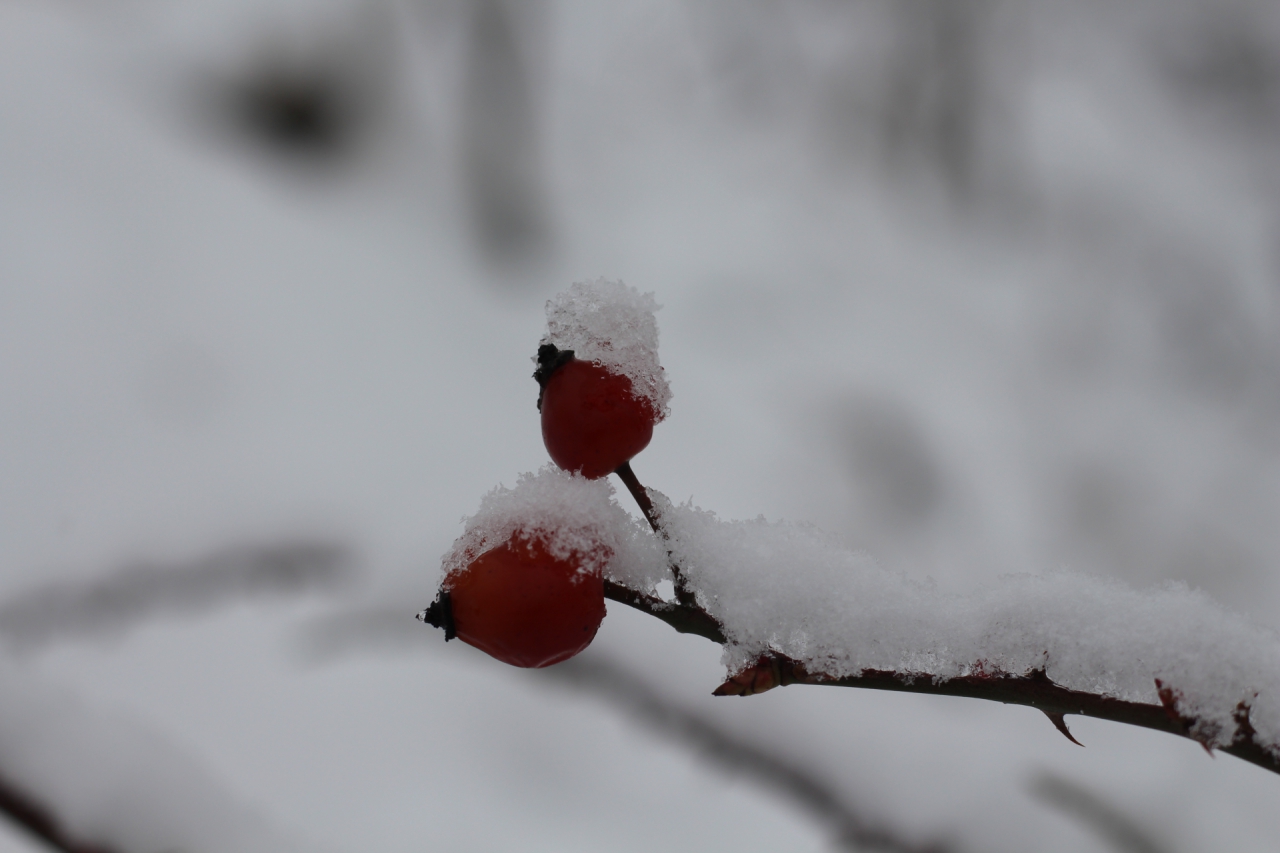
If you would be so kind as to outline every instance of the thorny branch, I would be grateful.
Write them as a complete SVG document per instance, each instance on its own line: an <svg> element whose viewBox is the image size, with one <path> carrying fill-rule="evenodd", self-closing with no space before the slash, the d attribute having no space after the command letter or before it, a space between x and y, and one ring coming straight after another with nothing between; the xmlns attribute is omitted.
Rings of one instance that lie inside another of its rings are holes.
<svg viewBox="0 0 1280 853"><path fill-rule="evenodd" d="M1133 702L1067 688L1052 682L1043 666L1024 673L1010 673L978 665L971 674L943 679L928 673L864 670L856 676L836 677L819 672L809 672L803 663L772 651L741 672L735 674L713 692L717 696L748 696L791 684L826 685L971 698L1028 706L1042 711L1064 735L1074 741L1066 727L1064 715L1080 715L1162 731L1195 740L1211 752L1213 743L1221 741L1220 732L1208 731L1198 719L1181 711L1181 697L1176 688L1155 680L1160 704ZM721 644L728 642L720 623L697 602L691 590L677 602L669 602L606 580L604 596L656 617L682 633L696 634ZM1236 727L1227 745L1216 748L1275 773L1280 773L1280 750L1259 742L1249 718L1250 706L1242 701L1234 712ZM655 531L666 539L657 518L641 504ZM624 466L637 487L628 490L645 494L628 465Z"/></svg>

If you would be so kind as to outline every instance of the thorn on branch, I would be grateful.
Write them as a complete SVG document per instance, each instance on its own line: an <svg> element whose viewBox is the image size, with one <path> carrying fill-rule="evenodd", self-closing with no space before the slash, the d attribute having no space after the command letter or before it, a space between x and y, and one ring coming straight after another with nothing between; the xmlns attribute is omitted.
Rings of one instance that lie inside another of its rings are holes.
<svg viewBox="0 0 1280 853"><path fill-rule="evenodd" d="M1041 709L1058 731L1062 733L1068 740L1077 745L1083 747L1084 745L1075 738L1070 731L1065 721L1065 717L1064 713L1058 712L1053 712L1043 709Z"/></svg>

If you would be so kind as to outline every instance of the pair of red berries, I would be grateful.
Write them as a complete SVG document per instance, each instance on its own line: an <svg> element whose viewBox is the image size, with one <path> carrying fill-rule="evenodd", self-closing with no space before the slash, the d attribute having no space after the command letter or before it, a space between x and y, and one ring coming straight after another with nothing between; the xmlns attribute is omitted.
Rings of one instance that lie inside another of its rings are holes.
<svg viewBox="0 0 1280 853"><path fill-rule="evenodd" d="M571 658L590 645L605 614L602 576L599 571L585 571L578 555L558 559L540 540L518 533L503 544L489 550L444 578L440 598L420 617L435 626L502 661L520 667L545 667ZM575 359L574 354L543 343L538 354L539 405L544 443L557 466L595 480L616 470L649 444L658 415L650 400L636 395L630 379L597 363Z"/></svg>

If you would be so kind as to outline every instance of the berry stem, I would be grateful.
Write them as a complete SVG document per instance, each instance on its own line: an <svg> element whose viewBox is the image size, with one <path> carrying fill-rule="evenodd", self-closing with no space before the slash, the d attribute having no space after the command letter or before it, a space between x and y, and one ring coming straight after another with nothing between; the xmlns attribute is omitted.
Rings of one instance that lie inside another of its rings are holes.
<svg viewBox="0 0 1280 853"><path fill-rule="evenodd" d="M664 542L669 541L670 537L663 527L645 487L640 484L628 461L623 463L614 471L626 486L654 531ZM667 550L668 563L673 575L673 581L677 600L681 605L697 607L696 596L687 587L683 573L672 552Z"/></svg>

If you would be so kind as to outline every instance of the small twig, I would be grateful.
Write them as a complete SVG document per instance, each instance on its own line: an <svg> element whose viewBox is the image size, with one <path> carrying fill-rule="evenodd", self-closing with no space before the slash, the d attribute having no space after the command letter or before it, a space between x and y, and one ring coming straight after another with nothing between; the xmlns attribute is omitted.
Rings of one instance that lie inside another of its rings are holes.
<svg viewBox="0 0 1280 853"><path fill-rule="evenodd" d="M639 482L628 461L623 463L615 472L627 487L653 530L665 539L666 535L661 526L652 502L645 489Z"/></svg>
<svg viewBox="0 0 1280 853"><path fill-rule="evenodd" d="M700 607L668 602L656 597L629 588L607 578L604 582L604 594L607 599L617 601L649 614L665 622L680 633L694 634L721 644L725 643L726 639L718 622Z"/></svg>
<svg viewBox="0 0 1280 853"><path fill-rule="evenodd" d="M639 482L628 461L619 466L614 473L623 481L655 533L666 543L670 537L664 528L645 487ZM688 587L683 573L672 552L667 550L668 564L672 572L676 598L680 604L697 608L696 596Z"/></svg>

